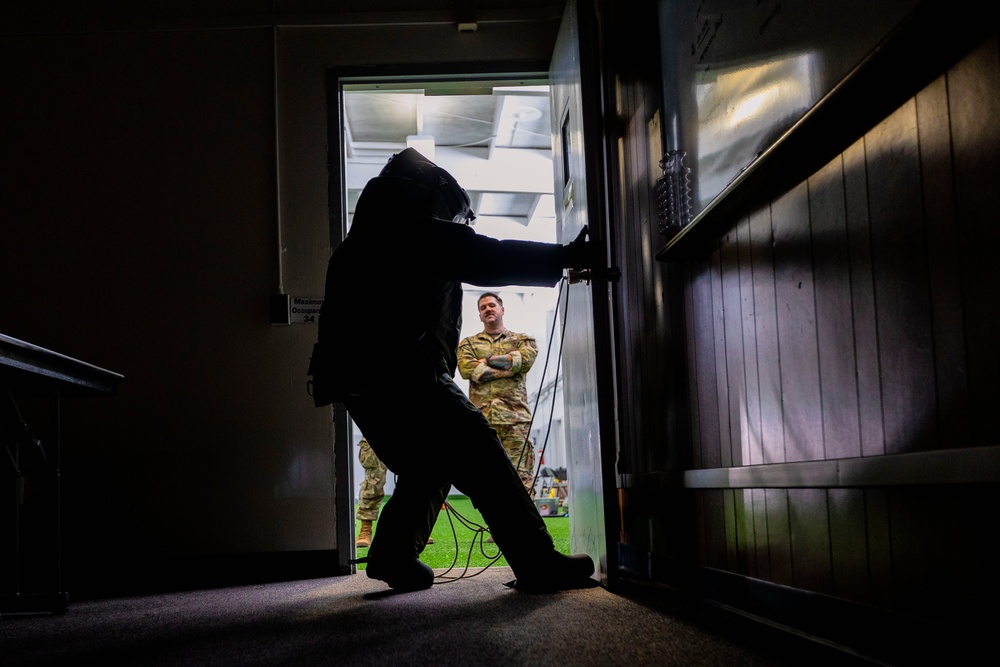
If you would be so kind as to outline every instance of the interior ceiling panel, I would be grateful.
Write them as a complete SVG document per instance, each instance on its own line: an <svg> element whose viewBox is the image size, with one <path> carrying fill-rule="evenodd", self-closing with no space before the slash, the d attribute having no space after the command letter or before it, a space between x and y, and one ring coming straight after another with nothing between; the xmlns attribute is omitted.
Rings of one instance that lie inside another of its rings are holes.
<svg viewBox="0 0 1000 667"><path fill-rule="evenodd" d="M532 193L484 192L480 194L478 208L475 209L479 216L489 215L514 218L526 224L537 205L540 195Z"/></svg>
<svg viewBox="0 0 1000 667"><path fill-rule="evenodd" d="M422 96L418 93L344 93L344 104L349 140L352 144L405 143L406 137L418 133L417 118L417 105Z"/></svg>
<svg viewBox="0 0 1000 667"><path fill-rule="evenodd" d="M407 82L394 88L392 84L363 84L356 89L349 85L344 93L345 147L349 170L353 159L370 168L382 164L394 153L406 148L408 139L418 137L440 148L467 149L480 160L490 161L496 149L521 149L548 153L551 149L550 101L547 85L516 85L496 87L478 82L435 82L425 84ZM539 197L551 191L551 182L526 191L523 183L517 183L517 167L494 168L482 166L477 175L490 174L488 182L476 182L474 188L455 173L473 197L477 215L511 218L526 226L538 209Z"/></svg>
<svg viewBox="0 0 1000 667"><path fill-rule="evenodd" d="M489 95L426 95L420 90L393 92L344 92L344 102L349 144L348 151L378 148L379 144L405 144L407 136L422 135L433 137L436 145L460 147L473 146L548 149L551 145L548 95L508 92Z"/></svg>
<svg viewBox="0 0 1000 667"><path fill-rule="evenodd" d="M515 148L551 149L551 138L550 107L548 94L535 95L511 94L502 96L503 106L498 115L495 141L497 145Z"/></svg>
<svg viewBox="0 0 1000 667"><path fill-rule="evenodd" d="M434 136L436 145L443 146L489 146L493 138L498 102L498 98L488 95L440 95L424 97L422 109L422 128L419 134Z"/></svg>

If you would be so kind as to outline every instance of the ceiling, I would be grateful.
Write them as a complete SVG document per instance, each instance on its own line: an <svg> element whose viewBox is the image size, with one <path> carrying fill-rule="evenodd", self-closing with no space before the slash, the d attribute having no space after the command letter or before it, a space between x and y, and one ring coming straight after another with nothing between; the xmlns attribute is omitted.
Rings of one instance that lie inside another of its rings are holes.
<svg viewBox="0 0 1000 667"><path fill-rule="evenodd" d="M391 155L411 145L454 175L470 194L477 219L473 224L486 233L503 238L513 235L536 240L550 240L546 227L554 224L549 89L544 81L530 80L433 81L357 82L343 85L344 145L350 212L363 185L378 173ZM514 232L499 234L493 227L512 222L536 233Z"/></svg>

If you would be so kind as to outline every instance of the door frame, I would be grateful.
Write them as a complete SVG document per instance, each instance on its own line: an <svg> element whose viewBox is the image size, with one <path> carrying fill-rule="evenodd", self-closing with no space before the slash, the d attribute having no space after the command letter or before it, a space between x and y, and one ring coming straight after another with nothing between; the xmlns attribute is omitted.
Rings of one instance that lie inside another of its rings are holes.
<svg viewBox="0 0 1000 667"><path fill-rule="evenodd" d="M417 83L423 81L442 82L446 81L549 80L549 62L504 62L474 63L463 64L335 67L326 69L326 93L327 111L329 241L331 252L336 249L347 234L347 186L343 160L334 158L343 155L344 110L342 105L344 84L372 81ZM356 553L353 502L357 482L354 477L354 453L350 418L342 402L333 405L333 433L335 510L338 563L345 571L356 573L356 568L352 561ZM351 502L336 502L345 498Z"/></svg>

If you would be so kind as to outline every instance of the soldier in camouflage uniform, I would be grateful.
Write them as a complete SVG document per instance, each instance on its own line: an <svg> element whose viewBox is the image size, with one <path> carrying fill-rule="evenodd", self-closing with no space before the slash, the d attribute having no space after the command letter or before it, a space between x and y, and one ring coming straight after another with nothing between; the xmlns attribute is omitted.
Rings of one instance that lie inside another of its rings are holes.
<svg viewBox="0 0 1000 667"><path fill-rule="evenodd" d="M470 381L470 399L479 409L496 432L529 495L534 496L534 445L528 437L532 416L528 401L525 376L535 361L538 351L535 339L531 336L511 331L505 328L503 318L505 311L502 300L495 292L485 292L478 298L478 311L484 330L461 341L458 348L458 371L463 378Z"/></svg>
<svg viewBox="0 0 1000 667"><path fill-rule="evenodd" d="M366 548L370 546L372 538L372 523L377 520L384 496L384 487L386 479L387 468L377 457L366 439L363 436L359 442L359 450L358 459L365 472L365 476L360 485L356 518L361 524L359 535L356 542L356 548Z"/></svg>

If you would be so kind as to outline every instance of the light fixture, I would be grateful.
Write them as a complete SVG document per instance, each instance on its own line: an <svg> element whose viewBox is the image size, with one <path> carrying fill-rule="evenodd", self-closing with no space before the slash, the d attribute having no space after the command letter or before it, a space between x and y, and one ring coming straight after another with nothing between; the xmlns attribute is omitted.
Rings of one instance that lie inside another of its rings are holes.
<svg viewBox="0 0 1000 667"><path fill-rule="evenodd" d="M530 122L538 120L541 118L542 114L541 110L533 107L524 106L520 106L515 109L513 115L516 121L521 122Z"/></svg>

